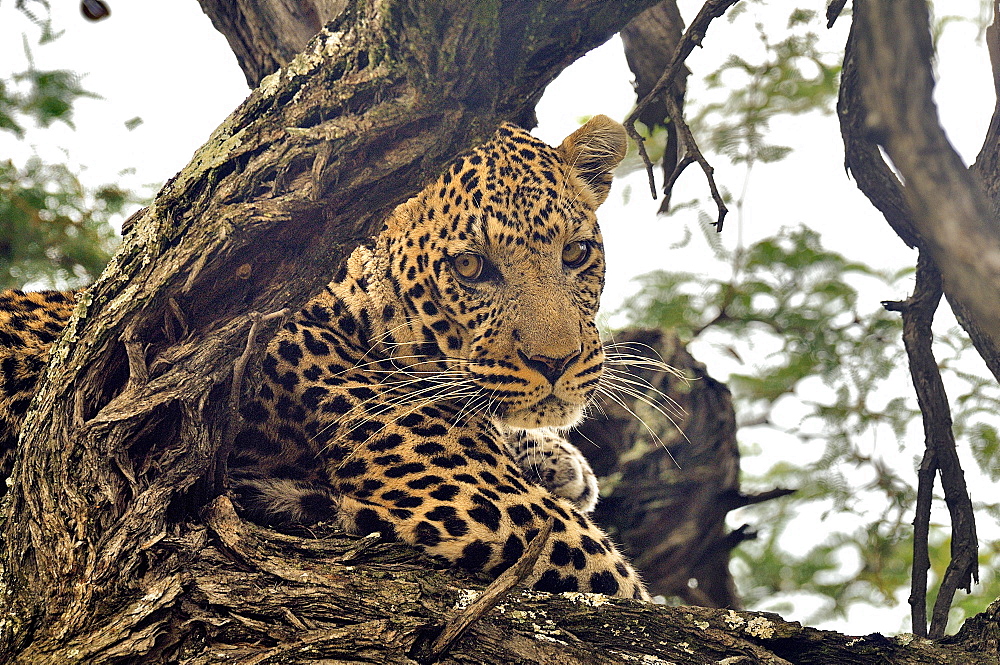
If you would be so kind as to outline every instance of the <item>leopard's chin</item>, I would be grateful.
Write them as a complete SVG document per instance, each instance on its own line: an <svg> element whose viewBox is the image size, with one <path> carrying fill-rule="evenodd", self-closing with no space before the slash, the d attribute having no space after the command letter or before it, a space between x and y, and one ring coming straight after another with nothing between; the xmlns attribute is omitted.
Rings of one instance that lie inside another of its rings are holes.
<svg viewBox="0 0 1000 665"><path fill-rule="evenodd" d="M516 430L549 427L563 429L573 427L583 419L584 411L583 405L568 402L554 395L550 395L530 407L516 410L500 415L497 419L502 427Z"/></svg>

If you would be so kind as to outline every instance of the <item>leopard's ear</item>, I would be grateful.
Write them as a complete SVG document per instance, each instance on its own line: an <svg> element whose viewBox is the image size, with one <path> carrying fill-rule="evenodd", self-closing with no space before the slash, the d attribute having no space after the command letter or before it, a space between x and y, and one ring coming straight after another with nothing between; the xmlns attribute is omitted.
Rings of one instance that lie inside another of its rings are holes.
<svg viewBox="0 0 1000 665"><path fill-rule="evenodd" d="M595 195L596 205L603 203L609 194L614 169L626 155L627 139L625 130L621 124L604 115L596 115L565 139L559 147L569 165L575 168L578 175Z"/></svg>

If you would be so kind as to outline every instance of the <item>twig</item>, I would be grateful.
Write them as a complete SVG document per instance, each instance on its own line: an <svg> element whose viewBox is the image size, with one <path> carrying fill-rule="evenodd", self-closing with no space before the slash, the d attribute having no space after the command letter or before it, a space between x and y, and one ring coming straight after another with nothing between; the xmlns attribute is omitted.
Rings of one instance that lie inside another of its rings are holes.
<svg viewBox="0 0 1000 665"><path fill-rule="evenodd" d="M934 479L938 469L934 448L926 447L918 472L918 482L913 524L913 560L911 566L911 589L908 601L911 607L911 632L916 636L927 637L927 612L926 608L927 584L927 575L931 565L928 551L930 516L932 503Z"/></svg>
<svg viewBox="0 0 1000 665"><path fill-rule="evenodd" d="M224 439L217 452L214 479L214 486L217 492L221 493L227 472L227 462L234 443L238 425L241 421L239 412L242 384L247 366L257 345L256 339L263 324L274 319L286 316L290 313L290 309L285 308L265 315L255 312L248 313L251 324L244 350L234 365L229 398L229 415Z"/></svg>
<svg viewBox="0 0 1000 665"><path fill-rule="evenodd" d="M773 489L758 493L748 494L739 493L734 498L732 509L754 505L786 496L796 493L799 490L784 488L773 488Z"/></svg>
<svg viewBox="0 0 1000 665"><path fill-rule="evenodd" d="M426 656L421 658L421 662L436 662L444 653L469 627L492 609L514 588L530 574L544 547L552 530L553 520L550 518L528 545L526 550L514 565L499 576L483 590L482 594L471 604L450 620L431 645Z"/></svg>
<svg viewBox="0 0 1000 665"><path fill-rule="evenodd" d="M282 607L281 612L292 626L294 628L301 631L314 630L317 628L316 624L305 618L301 618L297 616L287 607Z"/></svg>
<svg viewBox="0 0 1000 665"><path fill-rule="evenodd" d="M908 357L911 375L923 419L926 451L918 477L918 500L915 518L913 575L910 600L914 633L936 639L943 636L947 624L948 612L956 590L962 588L970 590L973 581L978 582L977 538L973 505L967 489L952 430L952 420L945 390L932 350L931 323L942 294L941 274L923 249L918 260L914 294L904 302L886 302L882 305L891 311L901 311L903 319L903 338ZM930 629L926 629L926 574L930 564L927 556L930 504L935 468L939 471L952 524L951 559L940 585L932 613Z"/></svg>
<svg viewBox="0 0 1000 665"><path fill-rule="evenodd" d="M698 162L707 178L713 198L719 210L719 215L715 225L718 231L722 230L723 222L728 210L718 191L714 178L714 171L702 154L692 133L675 101L666 92L695 46L700 45L712 20L721 16L739 0L707 0L682 37L669 64L654 87L637 105L625 120L624 125L630 137L635 141L646 168L653 198L657 198L653 166L644 145L644 139L635 128L635 121L647 106L662 93L669 118L684 150L684 155L664 184L665 197L669 200L672 186L684 169L693 162Z"/></svg>
<svg viewBox="0 0 1000 665"><path fill-rule="evenodd" d="M666 206L671 196L673 185L687 166L694 162L698 163L706 177L713 200L717 204L718 214L717 221L713 223L716 227L717 232L721 232L728 209L719 191L714 178L714 169L705 158L698 147L692 132L684 119L683 114L674 99L668 96L665 102L666 107L680 137L680 143L683 147L685 153L668 179L669 187L664 186L665 201L660 211L666 212Z"/></svg>
<svg viewBox="0 0 1000 665"><path fill-rule="evenodd" d="M827 25L827 29L832 28L837 19L841 14L846 4L846 0L832 0L828 6L826 11Z"/></svg>

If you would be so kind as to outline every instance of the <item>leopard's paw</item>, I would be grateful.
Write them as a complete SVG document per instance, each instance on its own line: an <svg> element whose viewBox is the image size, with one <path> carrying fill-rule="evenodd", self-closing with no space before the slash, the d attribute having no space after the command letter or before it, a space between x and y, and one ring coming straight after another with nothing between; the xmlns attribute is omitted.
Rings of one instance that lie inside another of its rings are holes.
<svg viewBox="0 0 1000 665"><path fill-rule="evenodd" d="M598 500L598 486L597 479L588 461L578 448L554 430L545 428L510 433L507 437L507 447L509 453L521 469L524 478L548 489L552 494L569 500L583 513L593 512Z"/></svg>

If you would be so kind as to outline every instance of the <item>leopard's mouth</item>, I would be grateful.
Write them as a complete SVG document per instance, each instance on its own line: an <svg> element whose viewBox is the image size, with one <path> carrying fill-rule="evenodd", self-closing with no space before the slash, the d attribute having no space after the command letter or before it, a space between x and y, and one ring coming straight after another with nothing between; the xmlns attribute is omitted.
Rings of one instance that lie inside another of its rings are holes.
<svg viewBox="0 0 1000 665"><path fill-rule="evenodd" d="M527 407L513 410L499 415L497 419L504 426L515 429L534 429L544 427L566 428L574 426L582 420L584 409L583 405L569 402L551 393L548 396Z"/></svg>

